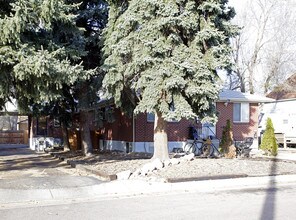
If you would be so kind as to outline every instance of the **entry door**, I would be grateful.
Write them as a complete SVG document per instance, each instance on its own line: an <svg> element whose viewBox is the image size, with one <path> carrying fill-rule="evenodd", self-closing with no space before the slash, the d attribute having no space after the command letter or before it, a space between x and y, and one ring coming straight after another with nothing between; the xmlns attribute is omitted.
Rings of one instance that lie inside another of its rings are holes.
<svg viewBox="0 0 296 220"><path fill-rule="evenodd" d="M202 134L206 137L210 136L215 137L216 137L216 125L209 123L203 123L202 126Z"/></svg>

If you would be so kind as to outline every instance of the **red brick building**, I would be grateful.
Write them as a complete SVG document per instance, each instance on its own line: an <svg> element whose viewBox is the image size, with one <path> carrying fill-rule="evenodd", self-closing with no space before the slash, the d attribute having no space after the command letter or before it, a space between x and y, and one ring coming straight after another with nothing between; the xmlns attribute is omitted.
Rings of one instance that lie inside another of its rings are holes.
<svg viewBox="0 0 296 220"><path fill-rule="evenodd" d="M225 125L228 118L232 123L234 139L237 141L241 141L247 137L257 137L258 127L259 103L274 101L272 99L256 95L247 94L235 91L225 90L220 93L216 106L218 113L218 121L215 125L197 124L192 121L182 120L179 122L168 122L168 129L169 151L174 148L183 147L187 140L191 138L190 131L190 126L198 126L199 135L207 136L210 135L217 138L216 139L217 146L222 136L222 130ZM133 118L129 118L127 117L117 109L114 113L115 117L115 123L104 122L103 128L96 130L97 139L99 143L99 148L116 149L126 151L136 151L153 152L153 135L154 117L150 114L141 114Z"/></svg>
<svg viewBox="0 0 296 220"><path fill-rule="evenodd" d="M197 124L193 121L185 120L168 122L168 130L169 150L171 151L175 148L182 148L188 139L192 139L190 132L190 127L193 126L197 127L199 135L204 137L210 135L214 138L213 143L219 146L219 141L222 136L222 130L228 119L231 121L233 129L233 136L236 141L241 141L247 137L255 137L255 146L258 129L259 103L275 101L272 99L255 95L247 94L235 91L226 90L219 93L219 99L216 103L216 107L218 114L218 121L215 125L203 124ZM107 109L113 104L108 101L100 103L100 111L103 112L103 123L99 129L96 124L95 117L96 111L90 111L93 121L90 126L94 148L117 150L129 152L131 151L142 152L153 152L153 136L154 118L153 114L141 114L131 118L127 116L117 108L112 109L112 120L108 120ZM73 139L73 135L79 140L79 134L78 129L73 128L70 133L72 134L72 140L69 141L74 144L76 149L79 148L79 141ZM52 123L48 123L48 134L55 136L57 133Z"/></svg>

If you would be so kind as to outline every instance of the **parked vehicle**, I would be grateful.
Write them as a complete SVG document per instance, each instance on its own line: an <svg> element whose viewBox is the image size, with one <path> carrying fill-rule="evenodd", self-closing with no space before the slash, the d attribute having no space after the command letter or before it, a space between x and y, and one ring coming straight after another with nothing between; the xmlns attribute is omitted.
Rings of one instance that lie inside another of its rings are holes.
<svg viewBox="0 0 296 220"><path fill-rule="evenodd" d="M292 100L288 101L286 100L284 101L278 101L270 103L264 104L260 115L259 122L259 135L261 140L265 129L266 123L267 118L271 118L274 127L277 140L279 145L283 145L292 146L296 146L296 109L295 111L296 100Z"/></svg>

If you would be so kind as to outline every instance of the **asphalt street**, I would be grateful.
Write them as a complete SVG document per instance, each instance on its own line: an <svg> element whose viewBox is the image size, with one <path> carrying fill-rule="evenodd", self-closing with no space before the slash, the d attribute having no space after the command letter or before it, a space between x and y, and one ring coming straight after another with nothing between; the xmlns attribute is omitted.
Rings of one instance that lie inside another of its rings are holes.
<svg viewBox="0 0 296 220"><path fill-rule="evenodd" d="M238 219L243 220L281 220L296 219L296 214L295 210L296 202L296 185L275 186L265 189L257 189L220 191L204 193L198 192L159 194L136 196L116 197L100 198L96 200L72 200L67 203L61 204L38 204L19 207L12 207L4 209L0 208L1 218L6 220L33 219L37 218L46 220L57 219L69 220L82 219L86 220L99 219L158 219L167 219L171 220L178 219L223 219L234 220Z"/></svg>

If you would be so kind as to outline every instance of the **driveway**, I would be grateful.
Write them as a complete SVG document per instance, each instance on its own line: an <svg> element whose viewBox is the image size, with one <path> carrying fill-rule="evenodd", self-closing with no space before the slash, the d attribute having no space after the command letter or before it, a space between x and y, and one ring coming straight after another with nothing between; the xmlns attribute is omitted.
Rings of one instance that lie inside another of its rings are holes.
<svg viewBox="0 0 296 220"><path fill-rule="evenodd" d="M0 189L1 193L9 192L23 192L27 190L27 192L34 190L46 190L57 189L61 190L70 188L78 190L79 188L92 187L101 183L101 181L94 177L70 167L66 162L57 159L45 153L37 153L31 150L27 146L19 145L0 145ZM12 200L17 202L17 193L12 194L16 197Z"/></svg>

